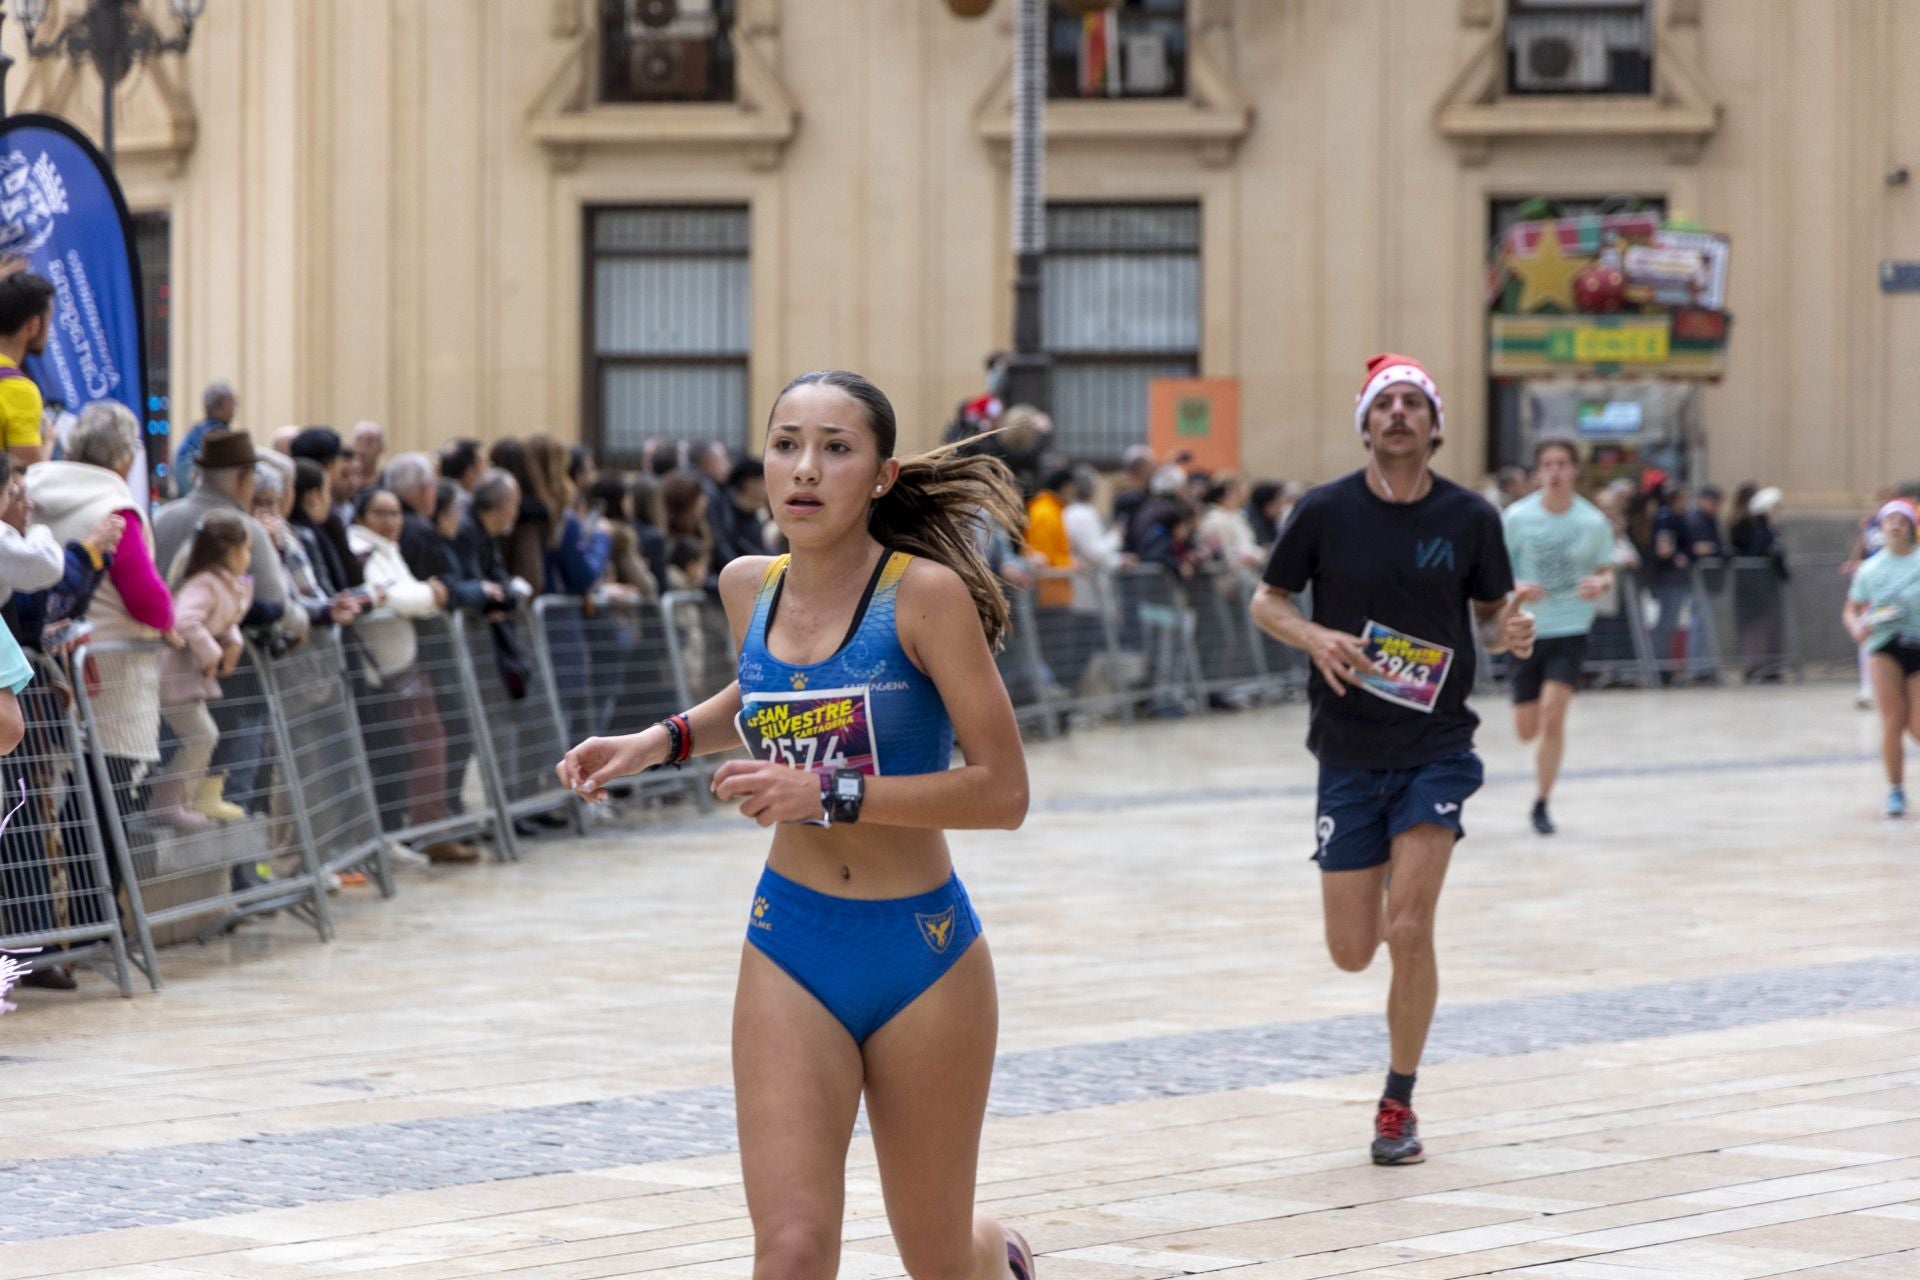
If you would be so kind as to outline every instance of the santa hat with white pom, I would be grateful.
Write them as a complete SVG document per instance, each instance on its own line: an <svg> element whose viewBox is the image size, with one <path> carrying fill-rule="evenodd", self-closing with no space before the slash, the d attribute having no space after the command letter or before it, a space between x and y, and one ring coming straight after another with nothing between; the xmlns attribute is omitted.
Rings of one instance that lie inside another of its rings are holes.
<svg viewBox="0 0 1920 1280"><path fill-rule="evenodd" d="M1367 361L1367 379L1356 401L1355 418L1356 431L1364 436L1367 413L1374 399L1387 387L1401 382L1410 383L1420 388L1432 403L1435 421L1435 438L1444 434L1444 418L1443 405L1434 380L1417 359L1394 353L1380 353Z"/></svg>

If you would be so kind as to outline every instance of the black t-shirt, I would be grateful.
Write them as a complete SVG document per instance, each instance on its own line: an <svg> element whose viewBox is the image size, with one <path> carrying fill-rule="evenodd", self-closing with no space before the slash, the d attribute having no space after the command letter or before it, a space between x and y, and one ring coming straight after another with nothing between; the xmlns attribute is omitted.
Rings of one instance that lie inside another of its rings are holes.
<svg viewBox="0 0 1920 1280"><path fill-rule="evenodd" d="M1359 635L1369 620L1454 651L1452 662L1430 712L1407 708L1350 685L1344 696L1334 696L1316 668L1309 678L1310 723L1308 746L1323 764L1339 769L1378 770L1413 768L1470 750L1478 719L1466 704L1475 679L1475 649L1469 602L1502 600L1515 586L1500 519L1490 503L1466 488L1436 475L1429 493L1413 504L1393 504L1373 494L1362 471L1315 488L1303 499L1277 541L1263 577L1269 585L1296 594L1310 587L1312 620L1331 629Z"/></svg>

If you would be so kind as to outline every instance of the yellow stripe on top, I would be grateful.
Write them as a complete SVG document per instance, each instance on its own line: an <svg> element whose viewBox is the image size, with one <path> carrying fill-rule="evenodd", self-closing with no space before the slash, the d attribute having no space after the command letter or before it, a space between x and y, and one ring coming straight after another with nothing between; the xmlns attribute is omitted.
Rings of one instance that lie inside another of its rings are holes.
<svg viewBox="0 0 1920 1280"><path fill-rule="evenodd" d="M772 559L767 567L757 594L758 599L763 600L771 593L782 577L790 561L790 555L784 554Z"/></svg>
<svg viewBox="0 0 1920 1280"><path fill-rule="evenodd" d="M913 559L912 554L902 551L890 551L875 585L875 599L896 591ZM768 565L757 593L757 599L765 600L778 585L789 566L791 558L790 554L783 554L772 559Z"/></svg>
<svg viewBox="0 0 1920 1280"><path fill-rule="evenodd" d="M876 585L875 594L876 599L884 595L891 595L898 587L913 558L909 553L898 551L889 552L888 562L882 571Z"/></svg>

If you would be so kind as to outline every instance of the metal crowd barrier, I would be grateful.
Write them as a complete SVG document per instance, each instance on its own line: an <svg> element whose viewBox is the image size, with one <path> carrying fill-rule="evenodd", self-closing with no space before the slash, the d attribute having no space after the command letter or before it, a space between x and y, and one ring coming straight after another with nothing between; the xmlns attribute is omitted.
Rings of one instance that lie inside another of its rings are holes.
<svg viewBox="0 0 1920 1280"><path fill-rule="evenodd" d="M1004 590L1009 605L1009 623L1001 649L995 654L995 662L1019 723L1023 728L1036 729L1049 739L1057 736L1061 728L1058 708L1066 699L1038 644L1038 624L1030 592L1008 585Z"/></svg>
<svg viewBox="0 0 1920 1280"><path fill-rule="evenodd" d="M248 645L234 673L220 678L223 697L208 703L165 703L159 674L166 646L157 642L83 644L74 654L75 690L87 737L94 798L120 872L138 945L138 962L155 989L159 984L156 947L189 936L208 937L248 916L284 909L307 921L324 940L333 933L329 909L296 772L287 768L288 752L279 708L260 672L261 659ZM194 812L196 797L220 792L223 773L239 785L225 789L239 817L188 824L181 811ZM190 745L212 733L212 762L190 771L179 764ZM286 844L275 845L268 814L279 804L293 819Z"/></svg>
<svg viewBox="0 0 1920 1280"><path fill-rule="evenodd" d="M355 703L378 809L380 829L389 840L430 843L491 834L500 857L513 855L511 824L501 807L479 798L493 793L484 783L471 791L477 801L469 805L468 768L477 759L484 776L492 744L513 731L520 716L495 717L493 709L470 688L477 663L459 612L407 621L381 609L358 619L348 633L358 659L354 673ZM397 672L382 674L374 655L394 645L393 629L410 627L417 647L414 661ZM491 638L482 628L480 638L491 671Z"/></svg>
<svg viewBox="0 0 1920 1280"><path fill-rule="evenodd" d="M384 897L394 895L388 835L382 831L380 811L344 637L335 629L315 629L306 642L282 657L262 664L273 691L287 738L287 756L304 802L309 833L323 871L336 875L368 867ZM270 812L276 846L281 844L294 817L285 803L275 803Z"/></svg>
<svg viewBox="0 0 1920 1280"><path fill-rule="evenodd" d="M1015 621L999 663L1017 712L1048 732L1071 716L1183 715L1209 706L1238 707L1299 697L1306 687L1307 657L1265 636L1252 622L1250 610L1257 578L1230 566L1211 567L1181 578L1160 565L1134 565L1111 571L1040 571L1033 592L1008 590Z"/></svg>
<svg viewBox="0 0 1920 1280"><path fill-rule="evenodd" d="M17 696L26 731L20 746L0 761L0 812L11 813L0 841L0 950L17 953L16 958L34 969L60 964L83 964L109 972L124 997L133 995L131 969L115 895L116 878L109 865L87 775L88 764L71 688L64 669L39 654L32 654L33 682Z"/></svg>
<svg viewBox="0 0 1920 1280"><path fill-rule="evenodd" d="M1022 722L1051 735L1068 717L1090 715L1182 714L1208 705L1239 706L1303 696L1310 667L1307 656L1266 636L1251 622L1250 605L1258 578L1230 566L1210 566L1182 578L1157 565L1136 565L1109 572L1040 570L1032 592L1007 588L1015 622L998 663ZM1851 660L1838 621L1846 586L1835 557L1794 558L1784 580L1771 560L1704 561L1683 580L1651 584L1635 570L1617 570L1615 591L1602 601L1589 641L1589 671L1599 686L1653 687L1675 679L1721 682L1806 678L1808 632L1820 637L1810 660L1838 667ZM1481 654L1478 682L1487 689L1505 681L1510 662Z"/></svg>
<svg viewBox="0 0 1920 1280"><path fill-rule="evenodd" d="M1049 702L1050 722L1070 709L1083 714L1116 714L1130 719L1137 707L1136 690L1146 666L1139 654L1123 649L1120 640L1120 625L1112 577L1099 571L1037 570L1029 617L1016 607L1012 642L1025 640L1023 626L1037 652L1028 659L1036 665L1045 664L1052 676Z"/></svg>
<svg viewBox="0 0 1920 1280"><path fill-rule="evenodd" d="M1690 633L1686 645L1689 675L1707 672L1715 682L1733 683L1802 677L1797 644L1789 633L1795 622L1786 606L1785 583L1769 559L1740 559L1698 561L1692 568L1691 622L1699 629L1697 636Z"/></svg>
<svg viewBox="0 0 1920 1280"><path fill-rule="evenodd" d="M729 685L736 677L738 656L728 619L716 593L705 591L676 591L663 594L658 605L671 668L675 673L681 710L695 705ZM722 757L709 754L691 762L682 772L700 812L710 811L712 800L707 784Z"/></svg>
<svg viewBox="0 0 1920 1280"><path fill-rule="evenodd" d="M1613 589L1599 600L1594 622L1588 638L1587 667L1599 687L1650 687L1658 683L1648 624L1648 611L1643 602L1647 598L1639 574L1633 569L1615 568Z"/></svg>
<svg viewBox="0 0 1920 1280"><path fill-rule="evenodd" d="M246 916L285 908L329 938L328 874L366 867L391 896L391 842L490 832L502 857L514 858L513 818L564 809L580 824L579 800L559 786L553 764L584 736L631 732L699 701L732 679L732 643L724 612L709 592L681 592L649 605L550 597L495 622L467 613L414 621L417 661L391 677L374 678L368 637L355 628L317 631L305 644L271 660L250 646L209 712L219 738L207 775L227 774L223 795L246 816L189 830L158 820L154 806L191 801L196 782L157 769L197 727L179 708L162 718L159 644L102 643L81 647L65 665L35 658L36 681L20 696L27 737L0 765L8 808L25 799L0 840L0 950L32 951L28 964L83 964L110 970L125 995L136 966L158 987L157 946L227 927ZM1257 579L1225 566L1181 577L1149 564L1110 572L1040 573L1032 590L1010 590L1011 627L998 663L1023 724L1053 737L1075 716L1163 714L1300 696L1308 659L1257 631L1248 614ZM1801 679L1810 660L1850 665L1853 653L1837 622L1846 588L1837 557L1795 558L1786 579L1769 560L1736 560L1698 565L1687 581L1651 589L1633 572L1617 573L1617 600L1603 603L1588 651L1600 682L1656 686L1661 672L1704 670L1717 679ZM712 802L700 771L636 779L640 795L686 791L704 811Z"/></svg>
<svg viewBox="0 0 1920 1280"><path fill-rule="evenodd" d="M533 616L544 641L552 686L563 692L555 704L563 750L589 737L634 733L692 705L688 683L673 657L685 647L668 639L670 613L704 606L689 595L665 609L655 602L629 603L556 596L541 597L534 602ZM711 810L712 796L698 771L669 770L650 773L627 784L636 797L685 795L703 812Z"/></svg>
<svg viewBox="0 0 1920 1280"><path fill-rule="evenodd" d="M493 623L457 612L452 617L452 629L464 661L465 686L475 723L486 726L476 754L490 777L488 791L495 799L502 851L517 857L512 830L513 819L564 811L578 832L585 833L583 801L559 783L555 765L573 744L567 737L561 698L575 698L579 691L556 680L553 642L537 619L521 608L501 619L522 657L511 685L502 667ZM583 642L574 630L559 645L568 662L577 662L576 650Z"/></svg>
<svg viewBox="0 0 1920 1280"><path fill-rule="evenodd" d="M1784 567L1767 558L1707 559L1694 563L1683 577L1672 575L1652 579L1621 573L1623 597L1637 602L1639 608L1627 610L1629 623L1639 626L1644 685L1677 681L1733 683L1805 679L1809 660L1843 667L1851 651L1838 622L1847 587L1836 556L1792 557ZM1816 636L1811 652L1805 637Z"/></svg>

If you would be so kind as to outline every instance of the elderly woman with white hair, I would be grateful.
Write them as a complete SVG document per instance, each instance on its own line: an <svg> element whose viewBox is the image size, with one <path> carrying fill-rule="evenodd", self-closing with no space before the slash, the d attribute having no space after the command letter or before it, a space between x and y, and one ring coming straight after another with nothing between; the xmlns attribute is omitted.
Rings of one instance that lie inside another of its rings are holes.
<svg viewBox="0 0 1920 1280"><path fill-rule="evenodd" d="M170 639L174 620L172 595L155 564L153 536L145 513L126 482L140 445L140 424L129 409L114 401L97 401L84 407L69 435L65 460L38 463L25 474L27 493L39 517L62 544L85 540L106 516L120 515L126 527L104 581L99 585L87 614L93 643ZM119 810L128 813L136 781L158 763L160 719L158 654L148 650L100 655L96 662L101 684L94 725Z"/></svg>

